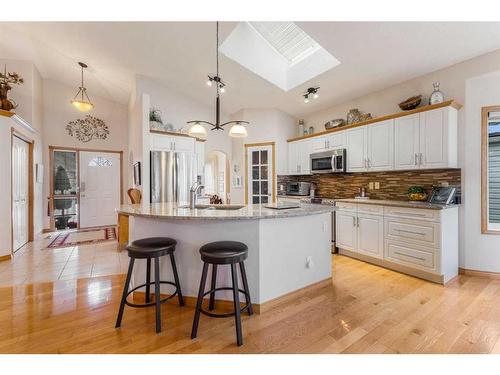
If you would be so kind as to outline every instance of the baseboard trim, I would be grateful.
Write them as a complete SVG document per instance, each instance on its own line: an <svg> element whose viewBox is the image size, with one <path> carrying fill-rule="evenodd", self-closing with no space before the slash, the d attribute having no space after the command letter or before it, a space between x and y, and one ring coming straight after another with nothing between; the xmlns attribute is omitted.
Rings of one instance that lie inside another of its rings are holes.
<svg viewBox="0 0 500 375"><path fill-rule="evenodd" d="M459 274L461 275L477 277L486 278L496 280L500 280L500 273L495 272L483 271L467 269L463 268L459 268Z"/></svg>
<svg viewBox="0 0 500 375"><path fill-rule="evenodd" d="M6 261L11 260L11 255L9 254L10 255L6 255L0 256L0 262L2 261Z"/></svg>
<svg viewBox="0 0 500 375"><path fill-rule="evenodd" d="M49 233L51 232L50 228L43 228L41 232L43 234Z"/></svg>
<svg viewBox="0 0 500 375"><path fill-rule="evenodd" d="M254 313L258 314L262 314L270 310L280 304L292 299L294 299L315 289L320 288L327 287L332 285L332 278L328 278L318 282L276 298L272 299L261 304L252 303ZM229 310L233 309L233 300L227 300L215 299L215 307ZM133 300L139 302L145 302L145 292L141 291L137 291L133 293ZM185 306L195 307L197 299L196 297L188 296L184 296ZM178 298L173 298L165 302L171 304L178 304ZM170 295L161 293L161 298L165 298ZM208 305L209 298L204 298L204 303ZM245 302L240 302L241 309L245 306Z"/></svg>

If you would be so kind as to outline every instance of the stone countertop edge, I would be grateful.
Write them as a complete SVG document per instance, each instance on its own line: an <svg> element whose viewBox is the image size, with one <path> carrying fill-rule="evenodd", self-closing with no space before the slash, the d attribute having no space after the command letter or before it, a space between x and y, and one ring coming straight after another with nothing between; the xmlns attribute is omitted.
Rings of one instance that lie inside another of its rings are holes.
<svg viewBox="0 0 500 375"><path fill-rule="evenodd" d="M130 205L122 205L115 211L119 214L148 218L183 220L250 220L273 219L306 216L327 213L335 211L335 207L331 206L314 204L301 204L299 208L282 209L282 210L271 209L258 205L254 206L250 205L238 210L227 210L195 209L194 212L189 208L178 208L174 205L168 204L145 204Z"/></svg>
<svg viewBox="0 0 500 375"><path fill-rule="evenodd" d="M355 203L360 204L366 204L386 206L407 208L426 209L440 210L444 209L455 208L461 206L458 204L451 204L445 205L426 202L416 202L406 201L388 200L366 199L354 199L351 198L347 199L335 199L335 202Z"/></svg>

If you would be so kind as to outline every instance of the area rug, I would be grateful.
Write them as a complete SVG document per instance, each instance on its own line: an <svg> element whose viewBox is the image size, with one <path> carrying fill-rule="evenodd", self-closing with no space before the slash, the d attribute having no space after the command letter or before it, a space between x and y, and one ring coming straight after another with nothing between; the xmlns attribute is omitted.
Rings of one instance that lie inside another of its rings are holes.
<svg viewBox="0 0 500 375"><path fill-rule="evenodd" d="M57 234L47 247L47 249L59 248L82 245L111 241L115 241L117 239L116 232L116 227L104 227L106 228L92 229L85 229L73 231L66 231Z"/></svg>

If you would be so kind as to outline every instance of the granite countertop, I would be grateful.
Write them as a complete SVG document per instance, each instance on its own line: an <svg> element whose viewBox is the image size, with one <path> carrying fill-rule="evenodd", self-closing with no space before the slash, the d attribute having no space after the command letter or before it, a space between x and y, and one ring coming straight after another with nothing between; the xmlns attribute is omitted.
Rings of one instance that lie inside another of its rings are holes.
<svg viewBox="0 0 500 375"><path fill-rule="evenodd" d="M416 208L423 209L431 209L438 210L459 207L459 205L455 204L444 205L442 204L437 204L426 202L405 201L391 200L365 199L336 199L335 202L342 202L364 204L368 204L388 206L397 207Z"/></svg>
<svg viewBox="0 0 500 375"><path fill-rule="evenodd" d="M214 220L242 220L269 219L306 216L331 212L336 209L331 206L308 204L301 203L299 208L284 209L280 210L265 208L264 205L247 205L235 210L206 208L202 209L192 209L179 206L173 203L154 203L150 204L144 203L145 204L127 205L122 205L117 211L118 213L133 216L146 217L162 219L176 219L187 220L191 219ZM237 205L228 205L232 207Z"/></svg>

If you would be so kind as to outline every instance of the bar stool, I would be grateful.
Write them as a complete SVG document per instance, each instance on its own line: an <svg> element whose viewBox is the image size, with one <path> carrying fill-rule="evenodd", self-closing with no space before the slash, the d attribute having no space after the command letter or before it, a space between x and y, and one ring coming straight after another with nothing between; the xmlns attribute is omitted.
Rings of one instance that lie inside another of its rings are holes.
<svg viewBox="0 0 500 375"><path fill-rule="evenodd" d="M246 310L248 315L252 315L253 311L244 263L248 256L248 247L244 244L240 242L230 241L219 241L206 244L201 247L199 251L203 262L204 262L192 329L191 338L196 338L199 324L200 313L211 317L220 318L235 316L237 343L240 347L243 343L240 313ZM214 310L215 291L233 290L233 298L234 312L228 313L213 313L202 309L203 298L210 293L209 306L209 310ZM216 283L217 269L218 265L231 265L232 287L216 287ZM212 264L212 270L211 289L205 293L205 287L208 271L209 264ZM239 264L244 290L239 289L236 264ZM245 294L246 305L240 309L239 293Z"/></svg>
<svg viewBox="0 0 500 375"><path fill-rule="evenodd" d="M139 308L156 305L156 333L161 332L161 318L160 305L170 299L177 295L180 306L184 306L184 302L182 294L178 275L174 255L175 247L177 242L174 239L165 237L155 237L151 238L146 238L134 241L130 245L126 246L130 260L126 279L123 291L115 328L120 328L125 306L126 305ZM129 286L133 270L134 263L136 259L146 259L146 283L139 285L129 291ZM174 282L160 280L160 272L159 261L161 256L169 255L174 277ZM129 302L127 298L130 294L142 287L146 287L146 302L140 304ZM168 297L160 299L160 284L167 284L175 286L175 292ZM155 302L150 302L150 287L153 283L155 287ZM155 281L151 282L151 262L154 258L155 276Z"/></svg>

